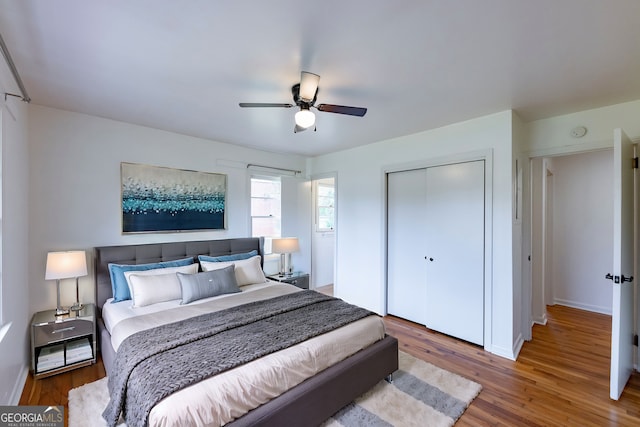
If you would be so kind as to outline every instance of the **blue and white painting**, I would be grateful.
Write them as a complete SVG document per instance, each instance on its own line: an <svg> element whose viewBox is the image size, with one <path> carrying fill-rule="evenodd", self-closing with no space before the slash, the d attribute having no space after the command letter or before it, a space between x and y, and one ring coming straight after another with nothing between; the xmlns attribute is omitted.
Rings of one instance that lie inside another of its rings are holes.
<svg viewBox="0 0 640 427"><path fill-rule="evenodd" d="M121 167L122 205L122 233L189 231L217 229L225 229L226 175L128 163L122 162Z"/></svg>

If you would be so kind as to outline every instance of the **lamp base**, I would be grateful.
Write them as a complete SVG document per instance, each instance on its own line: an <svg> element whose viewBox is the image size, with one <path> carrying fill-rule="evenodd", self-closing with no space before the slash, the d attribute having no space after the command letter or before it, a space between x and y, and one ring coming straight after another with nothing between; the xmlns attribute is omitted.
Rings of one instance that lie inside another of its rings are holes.
<svg viewBox="0 0 640 427"><path fill-rule="evenodd" d="M67 315L69 314L69 309L61 306L60 295L60 279L56 279L57 300L57 306L55 316L57 317Z"/></svg>
<svg viewBox="0 0 640 427"><path fill-rule="evenodd" d="M284 273L287 277L291 277L293 272L293 267L291 261L291 253L287 253L286 255L285 253Z"/></svg>
<svg viewBox="0 0 640 427"><path fill-rule="evenodd" d="M68 315L70 313L69 309L62 307L58 307L56 310L55 315L56 317Z"/></svg>
<svg viewBox="0 0 640 427"><path fill-rule="evenodd" d="M285 277L286 269L286 260L285 262L286 257L284 253L280 254L279 273L279 277Z"/></svg>

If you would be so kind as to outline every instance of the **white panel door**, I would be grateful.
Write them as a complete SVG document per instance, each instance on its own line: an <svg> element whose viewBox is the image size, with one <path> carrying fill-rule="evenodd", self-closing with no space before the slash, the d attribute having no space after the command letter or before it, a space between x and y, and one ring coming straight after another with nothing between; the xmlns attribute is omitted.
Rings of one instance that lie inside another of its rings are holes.
<svg viewBox="0 0 640 427"><path fill-rule="evenodd" d="M611 353L610 398L618 400L633 370L633 346L634 288L635 284L633 280L633 234L634 174L632 166L633 152L633 146L631 141L621 129L614 129L614 188L613 271L610 276L613 282L612 331Z"/></svg>
<svg viewBox="0 0 640 427"><path fill-rule="evenodd" d="M395 315L421 324L425 323L426 276L425 249L425 185L426 169L418 170L388 173L387 217L388 221L387 244L388 251L387 258L387 310L389 314Z"/></svg>
<svg viewBox="0 0 640 427"><path fill-rule="evenodd" d="M468 162L427 168L426 216L426 232L424 240L427 269L425 312L427 327L480 345L484 344L484 185L484 161Z"/></svg>

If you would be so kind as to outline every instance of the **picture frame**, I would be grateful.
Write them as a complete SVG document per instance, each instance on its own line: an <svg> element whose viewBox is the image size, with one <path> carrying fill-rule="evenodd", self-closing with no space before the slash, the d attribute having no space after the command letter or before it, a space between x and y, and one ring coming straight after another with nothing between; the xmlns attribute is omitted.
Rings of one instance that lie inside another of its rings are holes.
<svg viewBox="0 0 640 427"><path fill-rule="evenodd" d="M218 173L202 172L131 163L121 162L121 199L122 233L184 232L188 231L221 230L226 229L226 209L227 175Z"/></svg>

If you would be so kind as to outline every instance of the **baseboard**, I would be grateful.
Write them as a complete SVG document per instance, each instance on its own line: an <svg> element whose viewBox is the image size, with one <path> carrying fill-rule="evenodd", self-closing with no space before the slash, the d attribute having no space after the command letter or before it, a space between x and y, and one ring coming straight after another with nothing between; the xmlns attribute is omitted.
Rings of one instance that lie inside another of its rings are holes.
<svg viewBox="0 0 640 427"><path fill-rule="evenodd" d="M491 346L491 348L486 348L484 349L498 356L511 360L515 361L516 360L516 356L512 349L505 348L497 346Z"/></svg>
<svg viewBox="0 0 640 427"><path fill-rule="evenodd" d="M547 324L548 320L546 313L543 316L536 318L533 319L532 323L535 324L543 325L543 326Z"/></svg>
<svg viewBox="0 0 640 427"><path fill-rule="evenodd" d="M556 304L587 311L594 312L607 315L612 315L612 307L606 307L591 305L573 301L560 299L555 299L553 304Z"/></svg>
<svg viewBox="0 0 640 427"><path fill-rule="evenodd" d="M513 360L517 360L517 358L521 350L524 343L524 339L522 334L519 334L514 344L513 351L512 349L514 357Z"/></svg>
<svg viewBox="0 0 640 427"><path fill-rule="evenodd" d="M18 405L24 388L29 370L28 366L24 365L21 370L17 377L17 379L10 397L9 402L10 405Z"/></svg>

